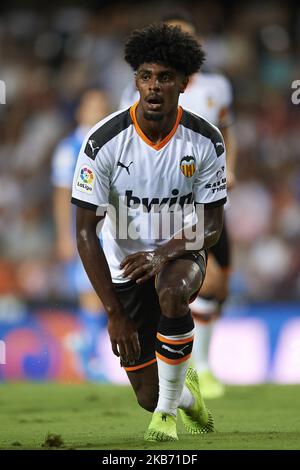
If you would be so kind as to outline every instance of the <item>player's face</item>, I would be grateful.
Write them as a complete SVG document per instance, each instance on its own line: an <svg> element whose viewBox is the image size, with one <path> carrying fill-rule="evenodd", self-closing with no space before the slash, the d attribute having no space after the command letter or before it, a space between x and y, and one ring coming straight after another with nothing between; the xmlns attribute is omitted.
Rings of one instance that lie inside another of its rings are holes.
<svg viewBox="0 0 300 470"><path fill-rule="evenodd" d="M148 120L157 121L161 120L169 113L177 109L179 94L184 92L188 81L187 77L175 70L169 67L158 64L143 63L138 69L136 75L136 85L140 95L140 106L142 107L144 118Z"/></svg>

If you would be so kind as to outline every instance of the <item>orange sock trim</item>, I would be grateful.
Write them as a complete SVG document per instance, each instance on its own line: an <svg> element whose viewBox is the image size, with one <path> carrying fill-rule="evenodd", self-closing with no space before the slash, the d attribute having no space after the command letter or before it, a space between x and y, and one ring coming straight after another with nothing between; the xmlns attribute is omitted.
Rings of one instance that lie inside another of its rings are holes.
<svg viewBox="0 0 300 470"><path fill-rule="evenodd" d="M181 363L184 362L191 357L191 354L188 355L183 357L184 358L177 359L175 360L167 358L163 356L157 352L156 353L157 358L158 358L164 362L170 365L176 365Z"/></svg>
<svg viewBox="0 0 300 470"><path fill-rule="evenodd" d="M173 340L166 338L158 333L157 334L157 339L162 342L164 343L176 345L183 344L188 344L188 343L193 341L194 337L194 336L189 337L189 338L178 340Z"/></svg>

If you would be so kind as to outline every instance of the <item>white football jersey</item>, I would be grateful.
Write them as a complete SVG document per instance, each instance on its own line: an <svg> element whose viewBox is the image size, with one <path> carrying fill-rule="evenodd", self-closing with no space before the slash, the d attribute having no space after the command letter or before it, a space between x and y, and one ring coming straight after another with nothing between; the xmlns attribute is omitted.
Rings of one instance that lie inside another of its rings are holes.
<svg viewBox="0 0 300 470"><path fill-rule="evenodd" d="M94 211L102 209L101 215L108 209L102 231L103 247L111 272L113 282L125 282L119 265L127 255L140 251L152 251L182 229L172 223L168 230L161 231L163 221L170 207L180 209L184 207L194 208L194 202L214 206L223 205L226 201L226 164L224 143L220 131L214 126L198 116L179 107L176 122L170 133L158 144L153 144L142 131L135 117L137 103L130 108L114 113L98 123L88 134L83 143L76 166L73 182L72 202L77 205ZM194 217L194 213L174 210L176 217L181 214L183 225L190 224Z"/></svg>
<svg viewBox="0 0 300 470"><path fill-rule="evenodd" d="M232 102L232 92L230 82L224 76L217 74L205 73L201 72L191 76L189 83L184 93L179 96L179 104L185 109L190 110L194 113L198 114L202 117L220 128L229 126L232 122L232 117L230 109ZM139 99L139 94L135 87L133 80L125 89L122 95L120 103L120 110L130 106Z"/></svg>

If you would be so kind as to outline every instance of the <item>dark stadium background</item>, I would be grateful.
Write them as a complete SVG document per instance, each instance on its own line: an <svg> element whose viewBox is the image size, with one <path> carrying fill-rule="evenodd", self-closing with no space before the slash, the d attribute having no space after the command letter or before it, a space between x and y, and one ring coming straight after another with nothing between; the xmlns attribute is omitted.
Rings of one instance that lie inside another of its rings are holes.
<svg viewBox="0 0 300 470"><path fill-rule="evenodd" d="M123 88L132 76L122 57L122 46L129 31L158 19L165 10L174 6L174 2L50 2L46 7L37 2L6 1L0 5L0 79L6 84L6 104L0 104L0 339L5 344L7 364L0 364L0 381L7 382L18 380L56 380L64 382L83 382L85 378L76 365L77 355L69 346L69 338L78 328L75 315L76 298L66 290L61 267L55 259L52 207L52 190L49 177L51 156L57 141L72 128L72 115L78 96L88 86L98 86L106 90L112 111L116 109ZM214 339L212 357L215 373L228 384L273 383L300 383L300 105L292 103L292 83L300 78L300 10L296 3L273 1L263 2L211 1L183 3L195 19L207 53L206 68L225 73L233 85L235 123L238 142L238 184L231 194L228 216L229 228L234 244L234 266L231 282L231 296ZM99 361L105 381L124 382L124 378L109 350L109 342L104 328L99 337Z"/></svg>

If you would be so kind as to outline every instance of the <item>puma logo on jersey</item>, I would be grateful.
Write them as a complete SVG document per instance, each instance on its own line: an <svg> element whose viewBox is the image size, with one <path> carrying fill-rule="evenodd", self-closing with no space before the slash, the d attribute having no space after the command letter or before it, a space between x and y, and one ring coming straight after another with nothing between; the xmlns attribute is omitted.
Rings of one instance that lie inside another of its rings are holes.
<svg viewBox="0 0 300 470"><path fill-rule="evenodd" d="M120 166L122 168L126 169L126 170L128 174L129 176L130 174L129 168L132 163L133 165L133 161L127 166L120 161L118 161L117 166Z"/></svg>
<svg viewBox="0 0 300 470"><path fill-rule="evenodd" d="M218 157L223 154L224 150L225 150L224 148L224 144L221 142L217 142L213 144L215 145L214 146L216 151L217 157Z"/></svg>
<svg viewBox="0 0 300 470"><path fill-rule="evenodd" d="M100 147L97 141L91 139L89 140L88 141L85 150L86 155L92 159L95 160L97 154L100 149Z"/></svg>
<svg viewBox="0 0 300 470"><path fill-rule="evenodd" d="M175 350L164 344L162 345L162 349L165 349L170 352L179 354L180 355L184 356L184 352L183 352L188 346L189 348L189 344L185 346L181 349L179 350Z"/></svg>

